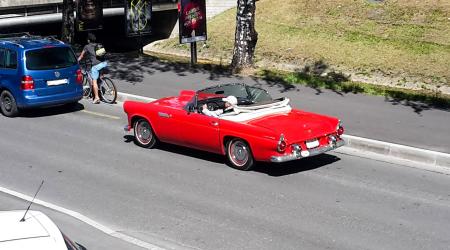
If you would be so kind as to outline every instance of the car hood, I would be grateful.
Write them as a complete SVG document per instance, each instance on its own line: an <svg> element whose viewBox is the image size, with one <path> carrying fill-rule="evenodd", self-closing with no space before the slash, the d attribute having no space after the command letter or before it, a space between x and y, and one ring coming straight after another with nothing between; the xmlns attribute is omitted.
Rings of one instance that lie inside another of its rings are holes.
<svg viewBox="0 0 450 250"><path fill-rule="evenodd" d="M279 114L267 116L248 122L252 125L266 128L271 130L278 134L283 134L285 138L288 142L294 142L311 139L335 132L339 122L337 118L296 110L292 110L291 112L283 114Z"/></svg>

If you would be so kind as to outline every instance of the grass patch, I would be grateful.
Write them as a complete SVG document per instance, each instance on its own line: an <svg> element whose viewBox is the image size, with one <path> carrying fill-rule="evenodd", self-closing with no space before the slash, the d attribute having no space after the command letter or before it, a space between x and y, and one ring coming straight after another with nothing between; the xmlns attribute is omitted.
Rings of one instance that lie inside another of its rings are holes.
<svg viewBox="0 0 450 250"><path fill-rule="evenodd" d="M440 79L439 84L450 86L450 16L450 6L444 1L435 0L411 1L406 0L386 1L377 5L364 0L326 0L313 2L306 0L259 0L256 9L256 29L259 34L255 57L256 63L264 62L297 65L307 62L311 63L322 60L328 65L348 71L363 69L368 72L387 72L391 75L407 75L425 81L433 78ZM208 21L208 42L199 44L199 56L220 58L226 61L231 60L234 38L236 10L232 8ZM187 51L190 47L178 45L178 39L174 38L161 46Z"/></svg>

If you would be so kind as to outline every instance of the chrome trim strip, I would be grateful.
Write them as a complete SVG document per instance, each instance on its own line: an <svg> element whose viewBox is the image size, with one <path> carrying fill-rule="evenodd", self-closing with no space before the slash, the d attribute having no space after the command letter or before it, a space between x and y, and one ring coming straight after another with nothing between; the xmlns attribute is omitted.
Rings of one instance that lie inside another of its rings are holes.
<svg viewBox="0 0 450 250"><path fill-rule="evenodd" d="M305 157L301 156L300 152L295 151L294 153L288 155L282 156L272 156L270 160L272 162L280 163L299 159L313 156L318 155L345 145L345 141L341 139L334 144L316 148L309 150L309 155Z"/></svg>
<svg viewBox="0 0 450 250"><path fill-rule="evenodd" d="M171 117L171 115L163 112L158 112L158 114L160 117L169 118Z"/></svg>

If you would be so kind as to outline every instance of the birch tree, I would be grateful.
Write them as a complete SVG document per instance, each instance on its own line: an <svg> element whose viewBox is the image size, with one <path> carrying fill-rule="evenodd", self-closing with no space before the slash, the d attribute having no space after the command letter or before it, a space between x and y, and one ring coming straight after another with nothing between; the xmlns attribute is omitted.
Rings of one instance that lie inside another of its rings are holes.
<svg viewBox="0 0 450 250"><path fill-rule="evenodd" d="M249 68L253 67L254 63L254 54L257 41L258 37L258 34L255 29L255 18L256 0L237 0L237 11L236 22L235 41L234 45L233 56L231 66L234 72L238 72L245 68Z"/></svg>
<svg viewBox="0 0 450 250"><path fill-rule="evenodd" d="M63 0L62 26L61 39L63 41L66 43L72 44L74 40L74 4L73 0Z"/></svg>

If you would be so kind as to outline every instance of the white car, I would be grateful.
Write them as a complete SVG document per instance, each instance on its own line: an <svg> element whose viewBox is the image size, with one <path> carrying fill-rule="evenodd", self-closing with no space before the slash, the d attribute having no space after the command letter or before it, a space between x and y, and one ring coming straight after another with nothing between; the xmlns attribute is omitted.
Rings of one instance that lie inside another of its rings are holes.
<svg viewBox="0 0 450 250"><path fill-rule="evenodd" d="M51 219L40 211L34 211L30 210L26 213L25 220L21 221L25 214L25 210L15 210L13 211L0 211L0 250L21 250L34 249L57 250L80 250L80 248L59 230L59 229Z"/></svg>

